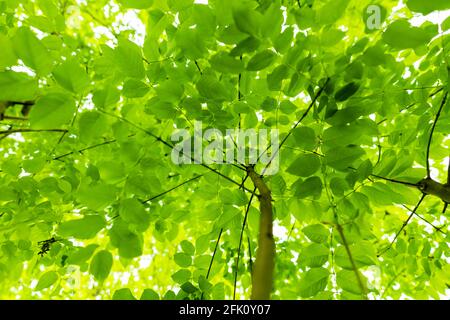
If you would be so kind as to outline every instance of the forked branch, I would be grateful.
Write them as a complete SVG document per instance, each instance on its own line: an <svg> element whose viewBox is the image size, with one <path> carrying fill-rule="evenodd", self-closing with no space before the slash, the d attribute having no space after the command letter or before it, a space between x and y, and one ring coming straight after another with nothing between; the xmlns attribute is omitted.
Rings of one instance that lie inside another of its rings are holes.
<svg viewBox="0 0 450 320"><path fill-rule="evenodd" d="M422 194L421 198L420 199L416 205L411 213L402 225L400 229L396 234L394 238L390 243L379 255L380 256L382 255L391 248L397 239L400 234L407 225L411 219L416 213L417 210L422 202L426 196L426 194Z"/></svg>

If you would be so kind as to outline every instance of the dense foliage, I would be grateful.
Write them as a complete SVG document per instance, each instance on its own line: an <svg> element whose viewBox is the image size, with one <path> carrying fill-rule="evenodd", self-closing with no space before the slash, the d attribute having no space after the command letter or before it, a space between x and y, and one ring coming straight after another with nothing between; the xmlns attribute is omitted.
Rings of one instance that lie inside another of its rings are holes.
<svg viewBox="0 0 450 320"><path fill-rule="evenodd" d="M254 183L240 165L175 165L171 159L171 134L175 128L191 128L196 120L211 128L278 128L281 140L279 173L262 177L272 196L276 250L272 299L329 299L440 298L447 296L450 283L448 211L443 213L445 199L450 200L448 181L450 106L446 99L449 88L450 2L446 0L362 0L211 0L207 1L175 0L0 0L0 298L105 299L249 299L252 287L252 269L258 244L260 199L254 195ZM260 174L265 166L257 164L254 170ZM441 183L432 186L425 176ZM419 19L428 14L434 19Z"/></svg>

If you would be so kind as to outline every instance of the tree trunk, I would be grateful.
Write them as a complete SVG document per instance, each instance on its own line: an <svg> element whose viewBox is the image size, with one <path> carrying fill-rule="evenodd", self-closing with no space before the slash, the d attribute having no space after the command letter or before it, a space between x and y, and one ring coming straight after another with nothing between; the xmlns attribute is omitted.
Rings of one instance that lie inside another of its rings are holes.
<svg viewBox="0 0 450 320"><path fill-rule="evenodd" d="M273 288L273 275L275 259L275 245L273 237L273 214L271 192L261 177L252 168L248 168L248 173L255 186L259 192L260 212L261 214L259 231L258 246L256 254L256 258L253 270L252 279L252 290L251 299L256 300L269 300L271 292Z"/></svg>

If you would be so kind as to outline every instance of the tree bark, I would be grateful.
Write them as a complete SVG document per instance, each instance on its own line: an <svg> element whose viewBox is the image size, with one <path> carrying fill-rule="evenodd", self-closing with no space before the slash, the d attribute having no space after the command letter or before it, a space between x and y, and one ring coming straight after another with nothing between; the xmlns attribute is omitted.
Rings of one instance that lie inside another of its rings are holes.
<svg viewBox="0 0 450 320"><path fill-rule="evenodd" d="M253 168L249 167L248 169L248 174L259 192L260 212L261 213L259 230L258 245L252 276L252 289L251 300L269 300L273 287L273 276L275 260L275 244L273 236L273 213L271 192L263 180L261 176L256 173Z"/></svg>
<svg viewBox="0 0 450 320"><path fill-rule="evenodd" d="M418 187L423 193L427 195L431 195L435 196L439 198L444 202L446 203L450 203L450 184L443 184L436 181L430 178L425 178L418 183Z"/></svg>

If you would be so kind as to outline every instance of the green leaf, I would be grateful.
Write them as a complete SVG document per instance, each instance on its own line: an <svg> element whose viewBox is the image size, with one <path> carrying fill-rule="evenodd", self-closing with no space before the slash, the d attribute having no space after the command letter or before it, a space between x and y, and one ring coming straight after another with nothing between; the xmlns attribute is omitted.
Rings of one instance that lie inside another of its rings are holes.
<svg viewBox="0 0 450 320"><path fill-rule="evenodd" d="M191 277L191 273L189 270L185 269L181 269L172 275L171 278L177 283L182 284L188 281Z"/></svg>
<svg viewBox="0 0 450 320"><path fill-rule="evenodd" d="M210 58L209 62L213 68L219 72L225 73L229 73L238 74L244 71L245 66L244 65L243 61L241 60L236 59L229 55L225 53L219 53Z"/></svg>
<svg viewBox="0 0 450 320"><path fill-rule="evenodd" d="M282 85L282 81L287 78L289 74L289 70L287 66L283 64L284 65L277 66L267 77L267 83L270 90L274 91L278 91L281 89Z"/></svg>
<svg viewBox="0 0 450 320"><path fill-rule="evenodd" d="M364 131L368 129L367 126L365 128L360 126L357 124L352 122L357 119L363 115L370 114L372 110L369 105L364 107L358 106L350 106L352 107L347 107L336 112L330 117L326 121L330 124L336 126L340 126L348 123L352 123L351 130L360 130ZM337 130L343 129L345 133L349 133L350 129L348 128L334 128Z"/></svg>
<svg viewBox="0 0 450 320"><path fill-rule="evenodd" d="M287 27L274 41L274 47L278 52L283 53L284 53L290 48L293 41L294 33L294 29L291 27Z"/></svg>
<svg viewBox="0 0 450 320"><path fill-rule="evenodd" d="M357 92L359 88L359 86L358 84L354 82L350 82L336 92L335 96L335 100L339 102L342 102L347 100Z"/></svg>
<svg viewBox="0 0 450 320"><path fill-rule="evenodd" d="M126 199L121 202L119 212L119 214L124 221L131 224L135 225L138 230L143 232L149 227L150 221L150 216L145 210L142 204L138 200L134 199Z"/></svg>
<svg viewBox="0 0 450 320"><path fill-rule="evenodd" d="M202 57L206 54L207 50L204 38L201 34L199 34L198 30L192 29L179 29L176 34L175 39L177 45L181 50L182 53L188 58L193 60L198 59Z"/></svg>
<svg viewBox="0 0 450 320"><path fill-rule="evenodd" d="M160 101L158 97L157 97L150 99L147 104L146 112L154 115L159 119L170 119L174 117L174 115L176 115L178 111L173 104L168 102Z"/></svg>
<svg viewBox="0 0 450 320"><path fill-rule="evenodd" d="M161 83L160 84L155 90L159 99L162 101L166 102L170 102L174 103L178 102L181 98L184 92L184 87L178 81L172 80L168 80Z"/></svg>
<svg viewBox="0 0 450 320"><path fill-rule="evenodd" d="M294 137L296 145L300 148L304 149L305 150L312 150L316 147L317 141L316 132L315 134L314 130L308 127L300 127L291 132L293 137Z"/></svg>
<svg viewBox="0 0 450 320"><path fill-rule="evenodd" d="M356 160L360 159L365 153L363 149L358 146L353 145L349 145L349 146L333 148L325 152L325 156L326 164L331 167L337 170L342 171L348 170Z"/></svg>
<svg viewBox="0 0 450 320"><path fill-rule="evenodd" d="M112 300L136 300L136 299L129 288L123 288L115 291L112 297Z"/></svg>
<svg viewBox="0 0 450 320"><path fill-rule="evenodd" d="M182 249L185 253L190 255L193 256L195 252L195 248L193 244L190 242L186 240L183 240L180 244Z"/></svg>
<svg viewBox="0 0 450 320"><path fill-rule="evenodd" d="M69 59L58 66L53 70L53 75L58 83L64 88L74 93L83 93L89 85L89 79L85 71L79 64L75 59Z"/></svg>
<svg viewBox="0 0 450 320"><path fill-rule="evenodd" d="M273 51L267 49L265 50L260 52L254 55L250 60L247 65L247 70L252 71L257 71L262 70L268 67L273 63L277 56Z"/></svg>
<svg viewBox="0 0 450 320"><path fill-rule="evenodd" d="M100 137L109 129L107 120L105 116L98 112L93 111L89 111L81 114L79 121L79 131L80 141L85 143L89 143L96 138Z"/></svg>
<svg viewBox="0 0 450 320"><path fill-rule="evenodd" d="M308 246L302 250L299 259L301 264L310 267L314 268L323 266L328 260L328 257L330 253L330 249L321 244L313 243Z"/></svg>
<svg viewBox="0 0 450 320"><path fill-rule="evenodd" d="M243 53L253 52L258 49L259 45L260 47L260 42L257 38L253 37L248 37L237 44L235 48L234 47L230 53L231 56L239 56L245 54Z"/></svg>
<svg viewBox="0 0 450 320"><path fill-rule="evenodd" d="M325 289L328 283L329 271L325 269L320 267L321 268L313 268L303 273L299 285L299 295L303 298L307 298L312 297L316 295Z"/></svg>
<svg viewBox="0 0 450 320"><path fill-rule="evenodd" d="M125 76L133 78L141 79L145 77L145 72L141 50L136 44L124 38L120 38L117 46L114 51L114 55L115 63L119 71Z"/></svg>
<svg viewBox="0 0 450 320"><path fill-rule="evenodd" d="M295 185L295 194L298 198L303 199L309 197L315 197L313 198L320 197L320 196L322 192L323 185L321 180L318 176L314 176L307 179L306 180Z"/></svg>
<svg viewBox="0 0 450 320"><path fill-rule="evenodd" d="M362 291L356 275L354 271L346 270L342 270L336 273L336 281L339 287L340 287L346 291L350 292L354 294L362 294L363 291ZM360 272L360 276L363 280L365 278L364 277Z"/></svg>
<svg viewBox="0 0 450 320"><path fill-rule="evenodd" d="M375 66L382 65L387 62L386 61L387 56L384 51L383 47L379 45L368 48L364 53L363 58L364 63L370 66Z"/></svg>
<svg viewBox="0 0 450 320"><path fill-rule="evenodd" d="M42 157L37 157L32 159L23 161L23 169L29 173L33 173L34 174L40 172L44 167L46 163L46 159Z"/></svg>
<svg viewBox="0 0 450 320"><path fill-rule="evenodd" d="M262 17L259 13L248 6L241 4L236 4L233 8L233 18L235 23L237 27L240 31L254 36L259 33L260 23Z"/></svg>
<svg viewBox="0 0 450 320"><path fill-rule="evenodd" d="M373 245L368 242L361 242L356 245L349 246L349 249L352 255L353 260L357 268L359 268L367 266L376 265L377 263L376 251ZM352 269L353 267L344 246L339 246L335 252L335 260L337 265L345 269Z"/></svg>
<svg viewBox="0 0 450 320"><path fill-rule="evenodd" d="M270 182L270 186L271 192L275 195L283 195L285 192L287 188L286 187L286 183L282 176L280 175L274 175L276 176L272 176Z"/></svg>
<svg viewBox="0 0 450 320"><path fill-rule="evenodd" d="M120 98L120 93L118 89L110 85L107 85L104 89L98 90L94 92L93 97L93 101L96 107L103 109L118 102Z"/></svg>
<svg viewBox="0 0 450 320"><path fill-rule="evenodd" d="M97 253L92 259L89 272L93 275L96 280L100 282L105 281L108 276L111 270L113 263L113 258L112 254L108 251L107 250L103 250L98 252Z"/></svg>
<svg viewBox="0 0 450 320"><path fill-rule="evenodd" d="M90 239L96 236L97 233L106 226L106 221L102 216L96 215L88 215L80 219L77 219L68 221L61 223L58 229L59 234L64 237L73 237L79 239Z"/></svg>
<svg viewBox="0 0 450 320"><path fill-rule="evenodd" d="M133 79L128 79L124 84L122 92L125 97L130 98L140 98L145 96L149 91L149 87L143 82L139 80Z"/></svg>
<svg viewBox="0 0 450 320"><path fill-rule="evenodd" d="M5 67L9 67L15 65L17 61L17 57L14 51L12 42L11 41L6 35L0 33L0 48L3 48L0 52L0 71L3 71Z"/></svg>
<svg viewBox="0 0 450 320"><path fill-rule="evenodd" d="M174 260L176 264L183 268L187 268L188 267L192 264L192 260L191 255L184 253L176 253L174 256Z"/></svg>
<svg viewBox="0 0 450 320"><path fill-rule="evenodd" d="M320 224L313 224L315 225L310 225L302 229L302 232L312 241L318 243L323 243L327 241L330 235L330 234L329 230L322 225Z"/></svg>
<svg viewBox="0 0 450 320"><path fill-rule="evenodd" d="M284 20L283 15L283 11L281 10L279 1L274 1L266 11L265 11L261 20L261 34L265 37L273 37L278 36L281 31L282 25Z"/></svg>
<svg viewBox="0 0 450 320"><path fill-rule="evenodd" d="M182 283L181 288L182 290L187 293L193 293L198 290L197 289L197 288L189 282L187 282L183 284Z"/></svg>
<svg viewBox="0 0 450 320"><path fill-rule="evenodd" d="M160 300L158 293L151 289L144 289L144 290L140 298L140 300Z"/></svg>
<svg viewBox="0 0 450 320"><path fill-rule="evenodd" d="M348 190L349 188L347 181L344 179L336 177L335 177L331 179L330 180L330 188L333 194L338 197L342 197L344 194L345 190Z"/></svg>
<svg viewBox="0 0 450 320"><path fill-rule="evenodd" d="M140 9L145 9L150 8L153 4L154 0L118 0L118 2L127 8Z"/></svg>
<svg viewBox="0 0 450 320"><path fill-rule="evenodd" d="M119 254L121 257L131 259L142 255L143 249L143 244L142 237L134 232L130 231L127 224L119 218L115 222L113 226L109 231L109 235L111 240L111 244L119 250Z"/></svg>
<svg viewBox="0 0 450 320"><path fill-rule="evenodd" d="M450 4L448 1L444 0L422 1L424 0L408 0L406 3L408 7L411 11L419 12L425 15L426 15L434 11L441 10L439 11L450 9Z"/></svg>
<svg viewBox="0 0 450 320"><path fill-rule="evenodd" d="M84 263L91 257L94 252L98 247L98 245L96 244L91 244L87 246L79 248L74 252L69 254L69 256L67 260L67 264L69 264L80 265Z"/></svg>
<svg viewBox="0 0 450 320"><path fill-rule="evenodd" d="M244 192L243 192L239 190L222 189L219 193L220 198L223 203L228 205L232 205L241 206L246 205L248 200Z"/></svg>
<svg viewBox="0 0 450 320"><path fill-rule="evenodd" d="M87 185L82 185L79 189L77 195L77 201L86 206L90 209L96 211L101 211L109 205L116 199L116 195L114 189L109 186L105 184L98 184L93 186Z"/></svg>
<svg viewBox="0 0 450 320"><path fill-rule="evenodd" d="M54 284L58 279L59 278L58 274L54 271L49 271L41 275L41 276L34 290L39 291L48 288Z"/></svg>
<svg viewBox="0 0 450 320"><path fill-rule="evenodd" d="M383 34L383 38L384 42L388 44L392 47L396 49L401 50L411 48L416 48L420 46L425 45L433 38L428 32L421 28L411 26L407 20L397 20L388 26L386 30Z"/></svg>
<svg viewBox="0 0 450 320"><path fill-rule="evenodd" d="M76 111L76 104L73 98L69 95L58 93L51 93L40 98L33 107L29 117L31 126L36 129L57 129L71 121Z"/></svg>
<svg viewBox="0 0 450 320"><path fill-rule="evenodd" d="M24 64L33 69L40 75L44 75L48 74L51 70L53 65L53 61L46 47L42 43L35 35L32 31L25 27L20 27L17 31L15 35L12 40L14 48L14 50L19 58L24 62Z"/></svg>
<svg viewBox="0 0 450 320"><path fill-rule="evenodd" d="M350 1L346 0L328 0L320 9L317 13L317 19L319 23L324 24L332 24L336 22L344 13Z"/></svg>
<svg viewBox="0 0 450 320"><path fill-rule="evenodd" d="M314 174L319 169L321 164L319 159L317 155L311 154L307 154L299 156L288 168L287 172L294 175L304 177L308 177Z"/></svg>
<svg viewBox="0 0 450 320"><path fill-rule="evenodd" d="M359 180L359 181L363 181L369 177L372 174L373 170L373 166L370 160L368 159L367 159L358 167L356 173L358 174Z"/></svg>
<svg viewBox="0 0 450 320"><path fill-rule="evenodd" d="M325 146L336 146L340 145L342 146L359 143L364 144L371 144L371 137L377 135L378 131L376 123L367 119L363 119L354 121L351 119L359 116L358 110L354 110L353 108L347 108L340 112L336 113L334 117L327 119L329 123L342 123L338 125L330 127L323 132L323 142ZM350 124L343 124L342 122L350 121ZM347 119L343 116L348 115ZM346 110L349 112L344 112Z"/></svg>
<svg viewBox="0 0 450 320"><path fill-rule="evenodd" d="M442 30L445 31L450 29L450 16L442 22L441 27L442 25ZM1 63L0 65L1 67Z"/></svg>
<svg viewBox="0 0 450 320"><path fill-rule="evenodd" d="M196 87L200 95L206 98L214 100L221 101L227 100L231 98L229 93L226 87L214 77L205 75L201 77L201 79L197 82Z"/></svg>
<svg viewBox="0 0 450 320"><path fill-rule="evenodd" d="M32 100L36 97L38 90L38 85L36 80L29 77L23 73L19 73L8 71L0 72L0 100L7 101L23 101Z"/></svg>

